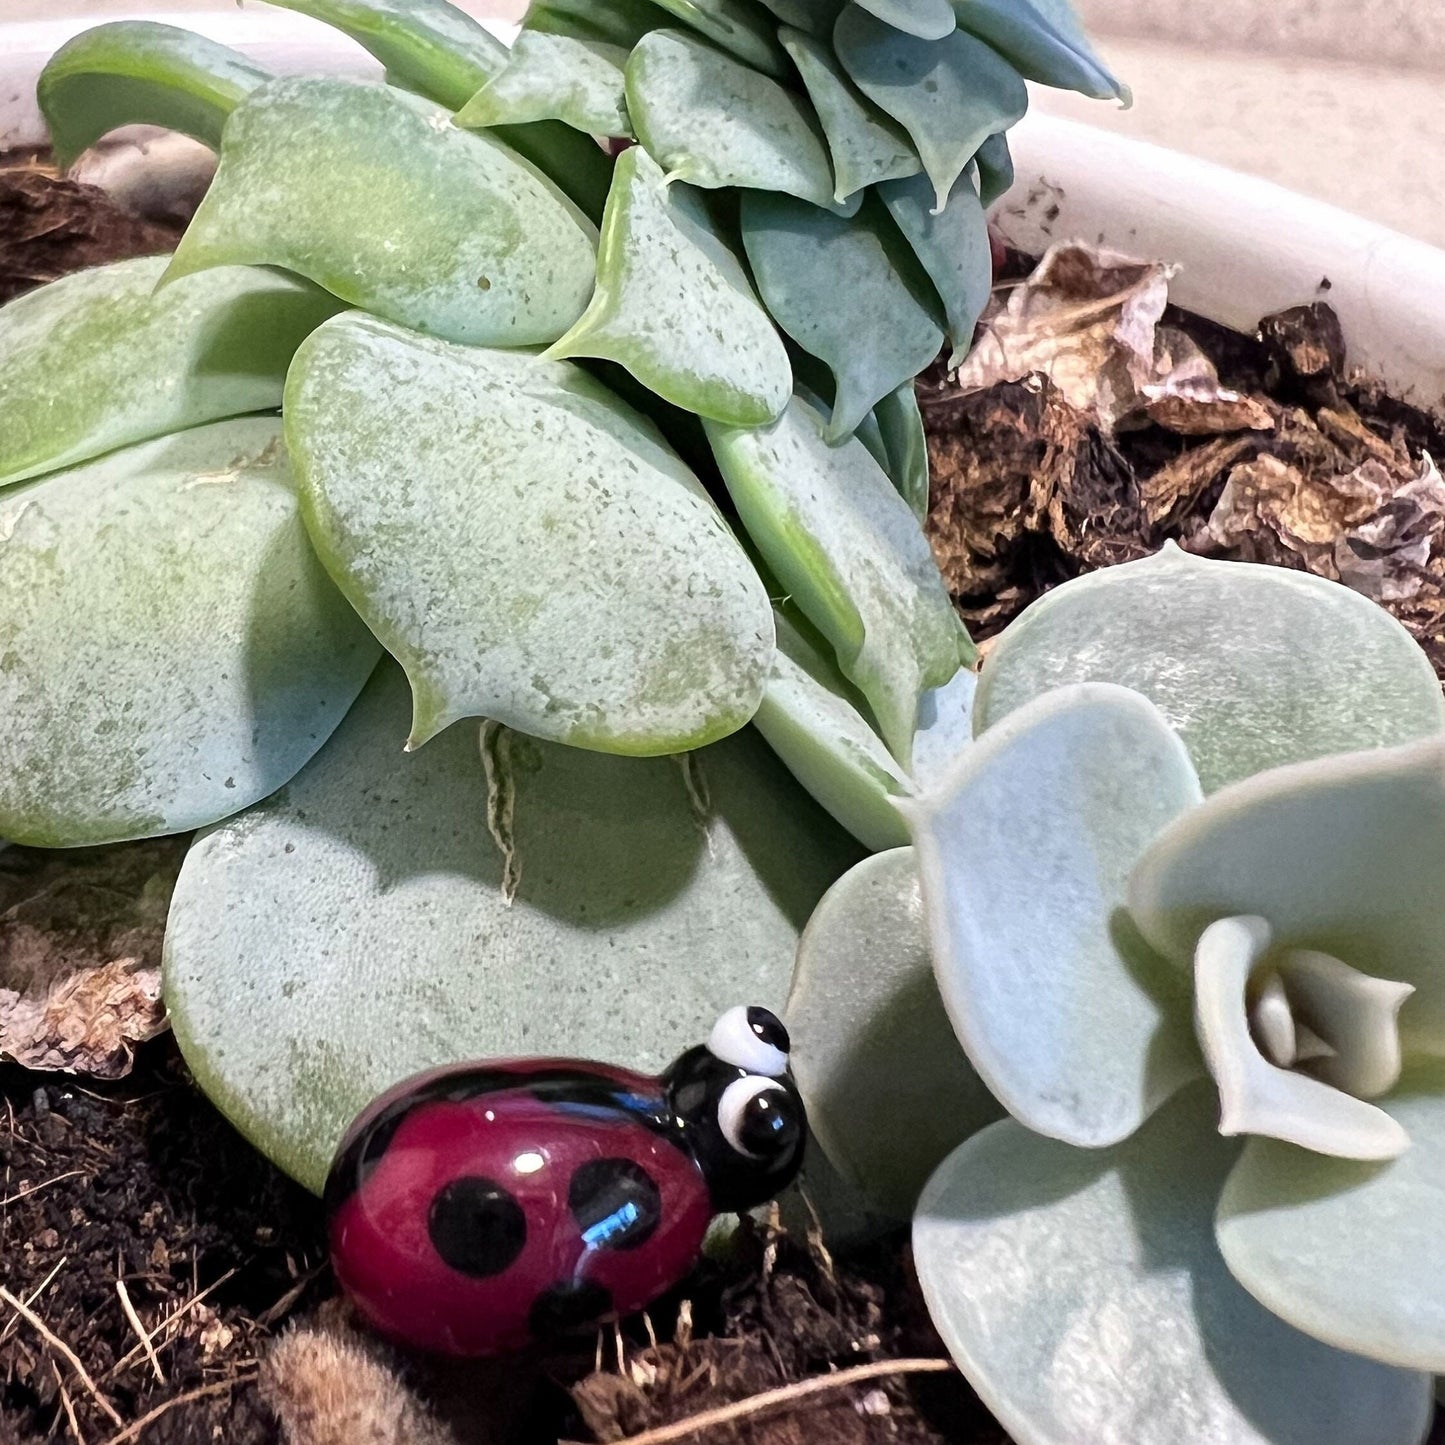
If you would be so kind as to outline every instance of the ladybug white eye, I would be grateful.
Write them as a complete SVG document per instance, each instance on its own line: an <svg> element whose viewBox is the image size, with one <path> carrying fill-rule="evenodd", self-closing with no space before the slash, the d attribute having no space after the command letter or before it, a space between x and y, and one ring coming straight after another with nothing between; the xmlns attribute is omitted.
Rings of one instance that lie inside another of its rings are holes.
<svg viewBox="0 0 1445 1445"><path fill-rule="evenodd" d="M749 1158L760 1159L772 1156L795 1140L799 1126L787 1090L773 1079L754 1076L733 1081L724 1091L717 1106L720 1132L733 1149Z"/></svg>
<svg viewBox="0 0 1445 1445"><path fill-rule="evenodd" d="M787 1069L790 1042L786 1028L776 1016L765 1008L737 1006L720 1016L709 1037L707 1047L714 1056L724 1062L758 1075L781 1077Z"/></svg>

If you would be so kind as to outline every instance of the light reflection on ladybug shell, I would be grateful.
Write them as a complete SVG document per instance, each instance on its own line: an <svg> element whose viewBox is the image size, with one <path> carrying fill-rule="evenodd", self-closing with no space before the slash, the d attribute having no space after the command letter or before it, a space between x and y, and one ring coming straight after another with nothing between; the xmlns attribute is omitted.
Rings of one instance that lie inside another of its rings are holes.
<svg viewBox="0 0 1445 1445"><path fill-rule="evenodd" d="M656 1079L587 1062L513 1061L450 1069L414 1080L378 1100L352 1127L337 1156L326 1191L332 1261L340 1283L375 1329L417 1348L475 1357L511 1350L616 1313L638 1310L685 1276L694 1264L712 1213L705 1179L683 1143Z"/></svg>

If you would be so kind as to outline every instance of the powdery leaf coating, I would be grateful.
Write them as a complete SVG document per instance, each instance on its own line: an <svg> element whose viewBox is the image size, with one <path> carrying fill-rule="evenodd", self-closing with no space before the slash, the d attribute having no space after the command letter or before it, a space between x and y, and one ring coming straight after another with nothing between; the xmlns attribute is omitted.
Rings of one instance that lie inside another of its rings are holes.
<svg viewBox="0 0 1445 1445"><path fill-rule="evenodd" d="M654 0L659 7L747 65L779 79L788 75L788 65L766 16L749 0Z"/></svg>
<svg viewBox="0 0 1445 1445"><path fill-rule="evenodd" d="M784 344L754 294L745 271L714 230L703 195L678 182L666 183L660 166L639 146L619 156L604 221L594 297L580 321L548 351L550 357L601 357L620 363L655 394L692 412L744 426L762 425L778 417L792 395L792 370Z"/></svg>
<svg viewBox="0 0 1445 1445"><path fill-rule="evenodd" d="M918 521L861 442L854 437L836 447L824 441L824 420L817 406L797 395L782 416L768 428L748 430L705 422L715 457L750 538L804 615L833 645L841 671L865 696L892 755L906 769L909 764L921 693L950 682L959 667L959 634L952 606Z"/></svg>
<svg viewBox="0 0 1445 1445"><path fill-rule="evenodd" d="M335 298L296 278L252 268L220 268L155 291L169 259L163 256L119 262L75 273L24 294L0 310L0 486L72 465L124 445L226 417L278 407L289 361L302 338L340 307Z"/></svg>
<svg viewBox="0 0 1445 1445"><path fill-rule="evenodd" d="M907 1218L931 1172L960 1141L1004 1113L958 1047L935 984L913 849L899 848L867 858L838 881L822 899L801 939L785 1017L793 1040L791 1064L807 1106L810 1126L833 1164L878 1206L895 1217Z"/></svg>
<svg viewBox="0 0 1445 1445"><path fill-rule="evenodd" d="M458 726L415 755L399 755L395 745L409 710L405 680L388 664L378 674L327 751L277 798L197 839L177 885L166 939L165 988L178 1040L201 1085L248 1138L297 1179L319 1192L335 1145L354 1113L391 1084L419 1069L463 1059L534 1054L591 1057L653 1070L704 1038L721 1011L745 1000L781 1011L799 931L827 885L858 858L856 847L796 788L756 734L745 732L686 759L624 759L541 743L503 730L487 753L496 803L492 808L475 725ZM510 867L517 889L509 906L503 886Z"/></svg>
<svg viewBox="0 0 1445 1445"><path fill-rule="evenodd" d="M945 339L926 280L909 274L911 259L882 209L870 201L850 220L790 197L746 191L741 198L741 236L763 299L778 325L804 350L823 361L835 379L836 393L827 432L829 442L852 435L877 402L913 379L936 358Z"/></svg>
<svg viewBox="0 0 1445 1445"><path fill-rule="evenodd" d="M531 0L525 15L524 30L554 34L615 45L630 50L649 30L668 26L670 16L650 0L610 0L603 6L593 0Z"/></svg>
<svg viewBox="0 0 1445 1445"><path fill-rule="evenodd" d="M194 829L245 808L289 780L331 734L373 669L380 650L316 562L302 526L277 419L244 417L138 445L65 472L13 488L0 499L0 711L8 721L0 745L0 837L51 848L108 842Z"/></svg>
<svg viewBox="0 0 1445 1445"><path fill-rule="evenodd" d="M1445 725L1445 700L1428 659L1403 627L1373 601L1323 578L1273 567L1191 557L1169 543L1160 554L1069 581L1024 611L1000 638L982 678L974 719L979 733L1042 692L1074 682L1109 680L1149 696L1186 744L1206 793L1281 764L1364 748L1388 746L1440 732ZM1267 912L1252 908L1232 908L1227 913Z"/></svg>
<svg viewBox="0 0 1445 1445"><path fill-rule="evenodd" d="M1270 1139L1250 1139L1224 1190L1215 1220L1219 1247L1234 1276L1270 1310L1303 1331L1340 1348L1403 1367L1440 1373L1445 1369L1445 1293L1441 1289L1439 1262L1445 1252L1445 1214L1439 1203L1445 1187L1445 1061L1419 1058L1408 1064L1398 1088L1380 1104L1410 1138L1411 1148L1384 1166L1328 1157Z"/></svg>
<svg viewBox="0 0 1445 1445"><path fill-rule="evenodd" d="M856 85L875 105L899 122L911 137L935 190L936 207L942 211L958 178L987 136L1008 130L1027 111L1027 90L1019 73L990 46L959 29L938 41L926 41L895 30L854 4L841 13L834 32L835 52Z"/></svg>
<svg viewBox="0 0 1445 1445"><path fill-rule="evenodd" d="M1130 104L1130 91L1113 77L1093 50L1069 0L952 0L959 27L988 42L1027 79L1061 89L1072 89L1096 99L1117 99Z"/></svg>
<svg viewBox="0 0 1445 1445"><path fill-rule="evenodd" d="M1010 190L1014 182L1014 170L1007 134L1000 132L985 138L974 157L978 178L978 194L981 205L986 209Z"/></svg>
<svg viewBox="0 0 1445 1445"><path fill-rule="evenodd" d="M834 179L825 142L806 103L775 81L696 38L675 30L656 30L644 36L632 53L627 69L627 97L630 115L639 140L667 174L708 189L733 186L784 192L825 207L833 205Z"/></svg>
<svg viewBox="0 0 1445 1445"><path fill-rule="evenodd" d="M49 132L56 165L64 169L99 138L122 125L143 124L162 126L189 135L216 150L225 120L244 96L270 78L269 72L230 48L185 29L149 21L119 21L92 27L71 39L51 56L37 82L37 99Z"/></svg>
<svg viewBox="0 0 1445 1445"><path fill-rule="evenodd" d="M324 563L363 618L406 670L416 697L410 747L419 745L462 716L482 716L575 746L643 755L685 750L730 733L750 719L762 696L773 643L771 610L761 581L702 488L645 421L580 369L522 354L452 346L352 312L318 331L298 354L288 381L285 414L309 530Z"/></svg>
<svg viewBox="0 0 1445 1445"><path fill-rule="evenodd" d="M236 262L280 266L308 277L344 300L419 331L467 344L519 346L552 342L580 315L594 287L595 233L589 221L546 179L496 140L455 127L446 111L394 88L332 78L287 78L260 88L236 109L226 127L217 174L175 253L166 279Z"/></svg>
<svg viewBox="0 0 1445 1445"><path fill-rule="evenodd" d="M847 0L761 0L762 4L784 24L825 40L830 39L837 17Z"/></svg>
<svg viewBox="0 0 1445 1445"><path fill-rule="evenodd" d="M1214 1132L1214 1089L1205 1085L1182 1091L1129 1139L1107 1150L1083 1150L1036 1135L1013 1120L1002 1120L970 1138L945 1161L924 1192L914 1222L914 1255L930 1312L960 1368L1019 1445L1419 1445L1433 1411L1430 1376L1380 1365L1311 1340L1257 1303L1226 1270L1212 1231L1214 1202L1240 1147Z"/></svg>
<svg viewBox="0 0 1445 1445"><path fill-rule="evenodd" d="M922 523L928 515L930 478L926 435L913 380L909 380L878 402L873 412L883 453L879 460L891 477L900 493Z"/></svg>
<svg viewBox="0 0 1445 1445"><path fill-rule="evenodd" d="M580 131L598 136L631 138L632 131L626 108L624 71L628 53L625 47L523 29L513 46L506 67L473 96L454 118L460 127L478 127L556 119Z"/></svg>
<svg viewBox="0 0 1445 1445"><path fill-rule="evenodd" d="M956 29L956 18L950 0L853 0L858 6L889 26L910 35L929 41L943 39Z"/></svg>
<svg viewBox="0 0 1445 1445"><path fill-rule="evenodd" d="M1120 917L1129 870L1161 828L1200 799L1198 782L1183 747L1155 708L1140 695L1110 685L1084 684L1041 697L977 741L928 794L899 805L913 829L939 989L959 1039L980 1074L1014 1117L1040 1133L1089 1148L1112 1144L1132 1133L1162 1099L1200 1069L1177 976L1129 941Z"/></svg>
<svg viewBox="0 0 1445 1445"><path fill-rule="evenodd" d="M905 134L864 99L848 79L827 42L799 30L783 26L778 36L796 67L811 100L827 140L835 178L834 200L840 202L867 186L892 178L918 174L923 165Z"/></svg>

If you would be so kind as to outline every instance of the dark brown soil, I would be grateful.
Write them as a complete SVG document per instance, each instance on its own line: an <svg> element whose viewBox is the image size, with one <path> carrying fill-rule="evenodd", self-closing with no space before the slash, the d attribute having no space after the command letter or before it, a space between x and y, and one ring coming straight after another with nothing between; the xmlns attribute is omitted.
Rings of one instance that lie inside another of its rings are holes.
<svg viewBox="0 0 1445 1445"><path fill-rule="evenodd" d="M278 1434L256 1375L276 1337L297 1320L320 1320L336 1346L267 1379L272 1395L316 1411L377 1374L386 1430L335 1426L295 1445L444 1442L530 1445L562 1439L614 1441L725 1404L863 1363L942 1357L917 1291L903 1234L833 1259L806 1230L789 1235L751 1224L678 1295L577 1352L483 1367L400 1361L354 1334L327 1270L319 1205L258 1157L199 1094L168 1037L140 1046L129 1078L104 1085L0 1066L0 1285L34 1315L27 1320L0 1297L0 1443L51 1441L262 1444ZM991 635L1038 593L1085 569L1149 552L1168 536L1195 547L1232 462L1265 453L1323 465L1369 452L1349 417L1391 449L1445 455L1445 434L1436 423L1342 378L1325 309L1283 323L1271 340L1248 339L1175 314L1213 359L1226 383L1269 399L1283 420L1268 436L1184 439L1153 426L1110 439L1074 422L1058 434L1046 390L1018 386L960 399L940 374L922 389L935 469L933 533L979 635ZM887 1375L708 1430L706 1440L726 1445L1006 1445L1006 1438L954 1372ZM171 248L175 233L119 212L101 193L54 179L35 161L0 171L0 299L83 265ZM10 876L55 878L56 857L13 848L1 857ZM117 880L177 867L180 852L147 856L145 867L111 849ZM1412 624L1438 661L1443 654L1427 603L1439 593L1432 582ZM156 1353L150 1361L122 1301L122 1289ZM1309 427L1333 438L1334 457L1310 450ZM17 919L0 897L0 947ZM103 921L92 920L91 944L111 947ZM106 866L90 851L71 860L80 869ZM1322 410L1346 418L1333 432L1318 423ZM135 902L116 886L120 914Z"/></svg>

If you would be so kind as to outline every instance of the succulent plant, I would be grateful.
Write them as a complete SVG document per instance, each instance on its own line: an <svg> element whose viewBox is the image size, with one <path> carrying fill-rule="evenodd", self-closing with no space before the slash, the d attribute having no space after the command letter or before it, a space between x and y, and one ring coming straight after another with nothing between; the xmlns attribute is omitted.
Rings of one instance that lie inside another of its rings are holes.
<svg viewBox="0 0 1445 1445"><path fill-rule="evenodd" d="M967 733L973 657L920 531L928 467L912 380L945 347L965 351L991 282L984 205L1009 181L1006 129L1024 112L1026 78L1120 97L1062 0L936 0L925 6L807 0L536 0L512 49L442 0L290 0L290 7L341 28L380 60L386 80L272 76L246 58L169 25L118 21L78 36L44 70L38 92L62 164L119 124L161 123L219 149L218 171L173 256L108 266L45 286L0 311L0 691L8 721L0 762L0 836L53 848L201 828L177 887L167 937L165 995L183 1050L203 1085L256 1143L314 1188L346 1118L392 1080L432 1063L501 1052L587 1053L654 1067L736 999L780 1004L799 931L822 892L861 852L907 839L888 798L933 776Z"/></svg>
<svg viewBox="0 0 1445 1445"><path fill-rule="evenodd" d="M829 891L804 937L789 1015L798 1043L795 1062L818 1134L840 1165L897 1212L915 1197L914 1252L931 1311L960 1365L1020 1445L1068 1442L1419 1442L1432 1415L1431 1372L1445 1371L1445 1299L1436 1265L1445 1247L1445 971L1445 701L1425 654L1385 611L1334 582L1266 568L1194 558L1176 550L1067 583L1025 611L995 644L977 687L973 741L924 795L903 801L914 845L868 858Z"/></svg>

